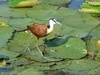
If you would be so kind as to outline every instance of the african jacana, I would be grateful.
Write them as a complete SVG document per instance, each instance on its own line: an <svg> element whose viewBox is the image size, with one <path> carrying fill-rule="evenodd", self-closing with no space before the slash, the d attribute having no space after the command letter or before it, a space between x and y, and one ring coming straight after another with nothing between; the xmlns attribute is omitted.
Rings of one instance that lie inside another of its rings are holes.
<svg viewBox="0 0 100 75"><path fill-rule="evenodd" d="M45 36L49 34L53 31L54 27L54 24L61 24L55 20L57 19L51 18L49 21L49 26L48 26L44 24L40 24L28 26L26 27L37 37L38 41L40 38ZM36 43L36 46L42 57L44 57L42 53L38 47ZM29 44L28 45L29 47Z"/></svg>

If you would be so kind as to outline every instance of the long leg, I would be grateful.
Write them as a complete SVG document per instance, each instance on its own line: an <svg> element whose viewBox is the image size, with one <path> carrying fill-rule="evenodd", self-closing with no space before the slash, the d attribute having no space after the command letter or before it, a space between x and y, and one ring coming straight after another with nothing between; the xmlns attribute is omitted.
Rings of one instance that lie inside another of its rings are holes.
<svg viewBox="0 0 100 75"><path fill-rule="evenodd" d="M41 56L44 57L42 53L37 44L36 45L36 46Z"/></svg>
<svg viewBox="0 0 100 75"><path fill-rule="evenodd" d="M36 42L36 46L42 58L46 59L47 60L52 61L50 60L54 61L54 59L50 59L50 58L44 56L38 46Z"/></svg>
<svg viewBox="0 0 100 75"><path fill-rule="evenodd" d="M33 37L32 35L31 37L28 44L27 45L23 53L25 53L28 48L29 53L33 54L30 50L29 46L31 42L31 40Z"/></svg>

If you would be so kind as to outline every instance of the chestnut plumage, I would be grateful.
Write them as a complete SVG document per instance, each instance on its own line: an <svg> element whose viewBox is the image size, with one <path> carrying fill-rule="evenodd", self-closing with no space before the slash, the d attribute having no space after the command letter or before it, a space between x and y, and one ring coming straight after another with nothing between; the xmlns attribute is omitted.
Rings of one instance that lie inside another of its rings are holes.
<svg viewBox="0 0 100 75"><path fill-rule="evenodd" d="M38 24L40 25L35 25L27 26L27 27L37 38L38 39L47 35L47 26L43 24Z"/></svg>
<svg viewBox="0 0 100 75"><path fill-rule="evenodd" d="M54 24L60 24L60 23L56 21L56 20L52 18L52 19L49 20L49 26L48 26L44 24L39 24L28 26L27 27L37 38L38 39L47 35L53 31Z"/></svg>

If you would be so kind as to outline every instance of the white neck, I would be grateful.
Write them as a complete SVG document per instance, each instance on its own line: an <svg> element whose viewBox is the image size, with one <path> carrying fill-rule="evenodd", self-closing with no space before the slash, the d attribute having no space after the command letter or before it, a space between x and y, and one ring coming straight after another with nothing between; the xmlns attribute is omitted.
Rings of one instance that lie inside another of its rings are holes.
<svg viewBox="0 0 100 75"><path fill-rule="evenodd" d="M54 28L54 24L56 24L54 21L50 20L49 22L50 28L47 29L47 34L51 33L52 32Z"/></svg>

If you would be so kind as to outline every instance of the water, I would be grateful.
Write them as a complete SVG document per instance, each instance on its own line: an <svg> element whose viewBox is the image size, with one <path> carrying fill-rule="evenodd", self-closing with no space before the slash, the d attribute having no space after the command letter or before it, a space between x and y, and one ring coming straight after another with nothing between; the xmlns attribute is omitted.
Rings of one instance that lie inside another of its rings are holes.
<svg viewBox="0 0 100 75"><path fill-rule="evenodd" d="M84 0L72 0L72 1L68 6L68 7L76 10L81 9L81 4L84 3Z"/></svg>
<svg viewBox="0 0 100 75"><path fill-rule="evenodd" d="M0 5L3 4L7 4L9 0L0 0Z"/></svg>

